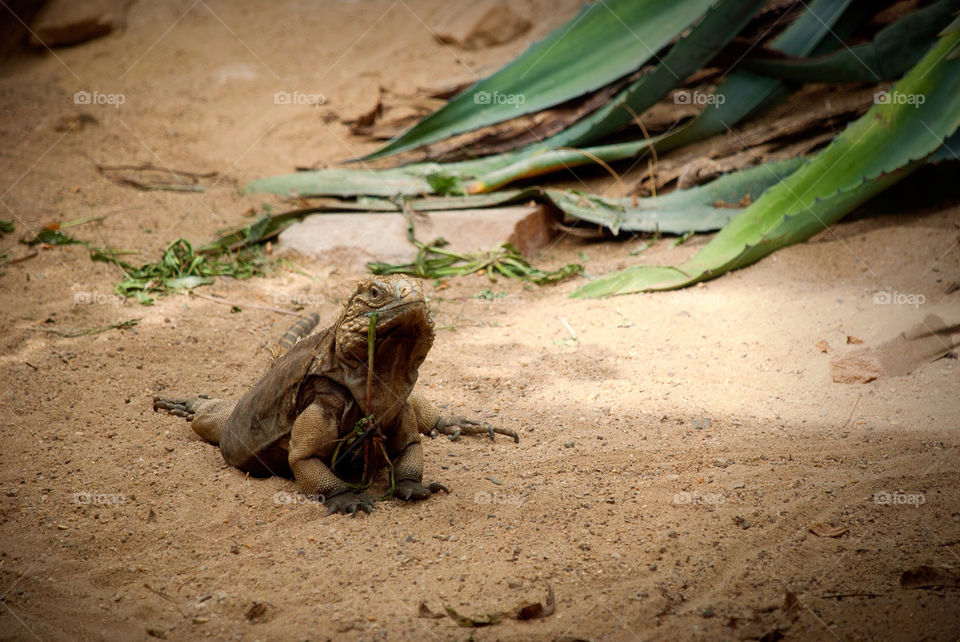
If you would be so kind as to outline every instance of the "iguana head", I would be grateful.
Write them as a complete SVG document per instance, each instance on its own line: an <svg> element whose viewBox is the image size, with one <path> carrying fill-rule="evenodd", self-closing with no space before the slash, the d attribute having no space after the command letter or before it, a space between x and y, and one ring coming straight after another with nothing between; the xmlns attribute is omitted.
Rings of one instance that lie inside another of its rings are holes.
<svg viewBox="0 0 960 642"><path fill-rule="evenodd" d="M376 340L375 367L378 372L382 366L389 366L394 372L399 364L393 363L398 359L416 358L416 362L407 365L417 369L433 342L433 324L428 311L420 282L414 278L402 275L383 276L373 276L358 282L356 290L346 304L337 324L335 332L336 353L340 362L367 362L368 332L371 316L376 313Z"/></svg>

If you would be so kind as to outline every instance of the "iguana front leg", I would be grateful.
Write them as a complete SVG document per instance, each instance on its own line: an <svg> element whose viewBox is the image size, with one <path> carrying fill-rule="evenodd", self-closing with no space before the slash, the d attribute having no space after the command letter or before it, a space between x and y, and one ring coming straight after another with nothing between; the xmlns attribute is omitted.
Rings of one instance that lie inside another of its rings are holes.
<svg viewBox="0 0 960 642"><path fill-rule="evenodd" d="M311 404L296 419L290 435L288 462L301 493L322 502L328 509L328 514L340 512L355 514L360 511L369 512L374 508L375 498L369 495L352 491L347 483L340 479L321 458L331 456L338 434L338 420L331 411L317 404Z"/></svg>
<svg viewBox="0 0 960 642"><path fill-rule="evenodd" d="M210 443L219 444L223 428L237 402L229 400L212 399L204 395L196 397L181 399L154 397L153 402L153 411L163 410L172 415L183 417L190 422L195 432Z"/></svg>
<svg viewBox="0 0 960 642"><path fill-rule="evenodd" d="M513 438L515 443L519 443L519 435L512 429L493 426L487 422L483 422L466 418L461 416L441 416L419 391L413 391L409 398L409 402L418 416L418 431L432 438L439 434L447 435L451 441L457 440L462 435L489 435L490 439L494 441L496 433Z"/></svg>
<svg viewBox="0 0 960 642"><path fill-rule="evenodd" d="M428 498L434 493L441 491L449 493L449 489L439 482L434 482L427 485L422 484L422 477L424 465L422 447L419 441L408 445L401 453L394 465L396 480L394 495L397 499L408 501L414 501Z"/></svg>

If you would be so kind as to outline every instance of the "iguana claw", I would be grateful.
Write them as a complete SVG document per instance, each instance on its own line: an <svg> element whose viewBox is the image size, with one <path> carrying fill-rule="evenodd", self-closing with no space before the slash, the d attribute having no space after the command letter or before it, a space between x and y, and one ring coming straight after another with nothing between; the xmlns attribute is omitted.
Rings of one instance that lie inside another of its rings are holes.
<svg viewBox="0 0 960 642"><path fill-rule="evenodd" d="M198 398L184 399L171 399L155 396L153 399L153 411L163 410L172 415L182 417L189 421L193 419L197 409L196 404Z"/></svg>
<svg viewBox="0 0 960 642"><path fill-rule="evenodd" d="M516 431L507 428L495 427L488 423L474 420L459 416L451 416L449 417L441 417L430 434L431 438L437 434L444 434L452 441L456 441L462 434L471 435L489 435L492 442L495 438L495 434L499 434L511 437L515 443L519 443L519 436Z"/></svg>
<svg viewBox="0 0 960 642"><path fill-rule="evenodd" d="M428 498L433 494L442 490L449 494L449 489L439 482L435 482L425 485L419 482L412 480L402 480L396 483L394 494L395 498L405 501L416 501Z"/></svg>
<svg viewBox="0 0 960 642"><path fill-rule="evenodd" d="M361 511L368 513L375 509L375 498L366 494L346 491L332 497L328 498L324 501L324 505L328 508L327 514L341 513L348 514L353 514L354 516Z"/></svg>

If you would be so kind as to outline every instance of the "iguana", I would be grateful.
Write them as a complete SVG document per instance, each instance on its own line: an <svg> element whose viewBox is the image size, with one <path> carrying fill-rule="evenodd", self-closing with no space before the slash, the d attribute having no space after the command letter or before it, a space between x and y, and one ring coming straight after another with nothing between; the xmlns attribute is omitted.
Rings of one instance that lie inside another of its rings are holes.
<svg viewBox="0 0 960 642"><path fill-rule="evenodd" d="M403 500L420 500L446 488L440 483L422 484L423 457L419 434L445 434L454 439L462 434L504 434L519 442L517 432L457 416L441 416L415 388L419 369L434 341L433 325L420 282L405 275L375 276L360 281L334 325L303 339L299 337L317 324L315 314L296 323L278 344L280 354L260 380L238 401L213 399L202 396L180 399L155 397L153 407L190 420L196 433L211 443L218 444L227 464L259 476L292 473L302 494L320 499L331 513L370 512L376 500L363 491L374 473L387 467L393 473L393 496ZM368 339L373 339L373 371L368 385Z"/></svg>

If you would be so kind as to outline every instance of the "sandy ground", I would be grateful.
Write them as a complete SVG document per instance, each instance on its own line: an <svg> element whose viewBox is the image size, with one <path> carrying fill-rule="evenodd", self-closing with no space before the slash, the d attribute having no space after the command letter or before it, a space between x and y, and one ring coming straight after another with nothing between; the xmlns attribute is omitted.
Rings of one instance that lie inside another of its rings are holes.
<svg viewBox="0 0 960 642"><path fill-rule="evenodd" d="M944 205L850 221L755 266L689 291L592 301L568 300L576 281L543 289L467 276L440 290L428 283L439 338L420 375L427 394L450 411L483 417L521 432L521 441L427 441L427 478L448 484L453 493L410 506L387 502L362 518L327 517L315 503L286 503L295 487L288 479L246 479L179 420L150 411L153 394L240 395L269 362L264 349L293 319L247 306L241 313L197 297L172 296L146 307L112 297L117 269L90 261L83 247L58 247L5 269L0 282L0 639L225 639L259 640L544 639L955 639L960 628L960 592L901 588L901 572L922 565L960 567L960 379L956 360L941 359L904 376L855 386L831 383L828 359L845 351L848 334L873 345L933 313L960 320L960 293L943 294L960 277L959 208ZM525 4L538 23L532 34L506 45L467 54L436 43L425 25L436 2L229 2L136 2L126 31L74 48L12 60L0 76L0 218L17 220L11 257L26 252L14 239L47 223L103 215L105 220L72 231L95 244L138 249L146 261L177 236L204 242L265 198L237 194L249 179L360 154L373 148L324 115L359 113L371 105L379 84L398 90L471 76L509 59L576 11L576 2ZM266 279L222 281L204 290L244 304L286 305L294 298L332 322L356 275L328 263L297 260L302 273L281 269ZM638 241L592 245L566 237L538 258L546 266L582 259L592 275L637 262L675 262L695 252L703 238L675 248L668 240L633 258ZM156 164L228 176L207 194L137 192L99 177L91 162ZM450 619L418 618L419 603L477 617L545 599L549 586L556 595L556 613L542 620L465 630ZM140 317L137 328L66 339L42 329L88 328ZM80 111L94 115L100 123L70 134L54 130L56 119ZM277 91L324 94L325 107L274 104ZM79 90L124 95L124 105L74 105ZM921 305L877 305L873 293L884 290L924 299ZM848 529L840 538L818 537L808 529L817 522ZM491 304L474 297L486 288L509 295Z"/></svg>

